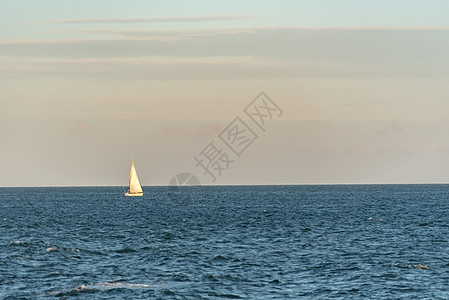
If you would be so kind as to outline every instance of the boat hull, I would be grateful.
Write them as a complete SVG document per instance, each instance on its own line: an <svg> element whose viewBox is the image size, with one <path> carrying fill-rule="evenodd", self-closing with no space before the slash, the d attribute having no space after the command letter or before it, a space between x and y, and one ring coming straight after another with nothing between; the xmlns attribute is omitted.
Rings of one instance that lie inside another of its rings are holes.
<svg viewBox="0 0 449 300"><path fill-rule="evenodd" d="M143 196L143 192L141 193L131 193L127 192L126 191L125 196Z"/></svg>

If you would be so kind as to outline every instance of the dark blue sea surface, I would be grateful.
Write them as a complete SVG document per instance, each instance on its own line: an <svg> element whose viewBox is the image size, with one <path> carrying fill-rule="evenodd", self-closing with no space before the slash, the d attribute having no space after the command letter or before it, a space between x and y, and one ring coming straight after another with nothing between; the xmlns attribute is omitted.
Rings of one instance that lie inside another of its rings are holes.
<svg viewBox="0 0 449 300"><path fill-rule="evenodd" d="M378 299L449 299L449 185L334 185L330 186L222 186L182 187L176 191L170 191L165 187L144 187L144 197L124 197L120 187L15 188L0 188L0 299L72 298L81 299Z"/></svg>

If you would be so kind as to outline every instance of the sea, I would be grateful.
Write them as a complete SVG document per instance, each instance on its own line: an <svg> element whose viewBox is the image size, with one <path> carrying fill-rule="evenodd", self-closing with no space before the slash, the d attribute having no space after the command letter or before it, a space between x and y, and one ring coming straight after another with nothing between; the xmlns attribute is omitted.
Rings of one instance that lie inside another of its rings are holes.
<svg viewBox="0 0 449 300"><path fill-rule="evenodd" d="M144 187L144 197L124 197L122 187L60 187L0 188L0 299L323 299L449 299L449 185L300 185L278 186L220 186Z"/></svg>

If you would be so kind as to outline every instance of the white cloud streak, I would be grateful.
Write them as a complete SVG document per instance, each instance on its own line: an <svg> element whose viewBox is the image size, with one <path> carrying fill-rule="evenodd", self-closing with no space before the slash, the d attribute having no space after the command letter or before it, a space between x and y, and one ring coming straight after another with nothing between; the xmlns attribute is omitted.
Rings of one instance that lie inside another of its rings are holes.
<svg viewBox="0 0 449 300"><path fill-rule="evenodd" d="M255 18L260 18L260 16L231 15L230 15L212 15L208 16L181 16L159 17L145 17L123 18L96 18L74 19L46 20L38 21L33 23L45 23L68 24L74 24L87 23L91 24L96 23L166 23L175 22L184 23L214 21L218 21L235 20Z"/></svg>

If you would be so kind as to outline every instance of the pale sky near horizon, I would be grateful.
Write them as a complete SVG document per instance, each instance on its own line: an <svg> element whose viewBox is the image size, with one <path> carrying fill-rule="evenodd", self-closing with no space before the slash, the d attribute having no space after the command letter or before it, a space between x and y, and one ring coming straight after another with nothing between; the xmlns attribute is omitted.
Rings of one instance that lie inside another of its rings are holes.
<svg viewBox="0 0 449 300"><path fill-rule="evenodd" d="M130 159L134 159L142 185L166 185L174 175L183 172L193 173L205 184L323 184L346 183L449 183L449 34L449 1L348 1L81 1L0 1L0 186L127 185ZM237 117L241 117L259 137L239 156L234 156L218 136ZM194 159L212 140L235 161L213 183ZM284 112L266 123L266 131L260 130L253 121L245 116L244 109L263 90Z"/></svg>

